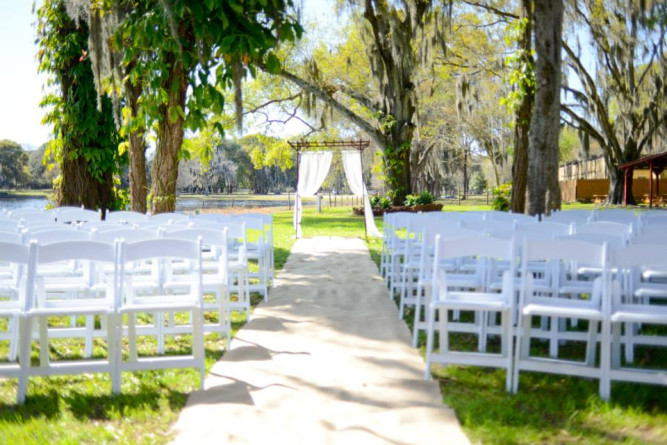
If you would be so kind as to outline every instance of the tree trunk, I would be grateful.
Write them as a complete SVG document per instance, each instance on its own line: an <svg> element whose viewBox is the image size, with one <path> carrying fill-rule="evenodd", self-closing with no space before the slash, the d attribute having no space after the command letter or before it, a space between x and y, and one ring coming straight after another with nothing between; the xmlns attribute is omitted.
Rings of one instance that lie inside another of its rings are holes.
<svg viewBox="0 0 667 445"><path fill-rule="evenodd" d="M176 193L176 186L178 174L178 154L181 149L184 135L184 121L183 116L185 104L187 85L187 74L183 67L182 62L178 60L176 55L172 54L167 64L170 68L167 84L162 87L169 92L167 103L160 106L159 112L160 116L157 132L157 140L156 151L151 174L152 179L151 194L151 210L153 214L175 211ZM176 87L172 89L172 81Z"/></svg>
<svg viewBox="0 0 667 445"><path fill-rule="evenodd" d="M625 188L625 175L623 171L614 166L612 168L608 167L609 187L607 199L605 204L621 205L624 204ZM628 187L628 205L636 205L632 190L632 171L629 176Z"/></svg>
<svg viewBox="0 0 667 445"><path fill-rule="evenodd" d="M138 123L137 119L138 113L138 101L142 93L142 89L141 85L133 85L129 77L125 83L125 93L130 109L133 128L130 132L129 139L129 169L130 191L130 202L131 210L137 212L146 213L147 209L147 198L148 190L146 170L146 157L145 157L146 145L144 135L145 130L143 126L135 127ZM128 67L128 73L132 68Z"/></svg>
<svg viewBox="0 0 667 445"><path fill-rule="evenodd" d="M101 181L99 181L90 174L87 161L82 157L72 158L70 155L78 151L78 147L71 145L63 146L63 160L61 166L61 182L56 194L56 202L58 206L82 206L88 209L96 210L101 208L105 210L109 209L113 196L113 177L111 172L105 172Z"/></svg>
<svg viewBox="0 0 667 445"><path fill-rule="evenodd" d="M561 46L563 8L562 0L536 0L534 4L536 62L535 66L536 84L535 101L529 135L529 160L527 185L529 197L528 213L532 215L550 214L551 210L560 208L560 195L558 181L558 142L560 122Z"/></svg>
<svg viewBox="0 0 667 445"><path fill-rule="evenodd" d="M528 166L529 136L530 123L534 99L534 89L528 89L524 93L522 100L515 114L514 129L514 153L512 169L512 190L510 208L513 213L525 213L526 189ZM531 54L532 46L532 0L521 0L521 19L527 19L523 34L519 43L519 50L523 53L524 63L535 64Z"/></svg>

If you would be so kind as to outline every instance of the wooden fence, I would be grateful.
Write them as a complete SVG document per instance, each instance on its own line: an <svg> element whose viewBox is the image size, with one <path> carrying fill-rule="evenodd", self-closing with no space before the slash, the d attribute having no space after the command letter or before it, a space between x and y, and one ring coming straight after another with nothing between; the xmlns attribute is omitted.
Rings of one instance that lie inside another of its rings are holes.
<svg viewBox="0 0 667 445"><path fill-rule="evenodd" d="M560 181L561 196L562 202L574 202L578 201L587 202L598 202L604 199L608 193L609 187L609 179L576 179L570 180ZM649 187L648 178L634 178L633 183L633 196L637 202L643 202L649 191ZM661 182L661 186L660 194L667 194L667 182ZM657 196L656 184L654 181L654 196Z"/></svg>

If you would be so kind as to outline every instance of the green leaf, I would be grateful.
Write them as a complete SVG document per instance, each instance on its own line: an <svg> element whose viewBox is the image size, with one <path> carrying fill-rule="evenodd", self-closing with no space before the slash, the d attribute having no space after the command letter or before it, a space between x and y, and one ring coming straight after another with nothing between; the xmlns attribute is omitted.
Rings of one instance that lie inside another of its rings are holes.
<svg viewBox="0 0 667 445"><path fill-rule="evenodd" d="M266 63L267 69L270 74L279 74L281 71L281 63L277 56L272 52L271 51L268 55Z"/></svg>

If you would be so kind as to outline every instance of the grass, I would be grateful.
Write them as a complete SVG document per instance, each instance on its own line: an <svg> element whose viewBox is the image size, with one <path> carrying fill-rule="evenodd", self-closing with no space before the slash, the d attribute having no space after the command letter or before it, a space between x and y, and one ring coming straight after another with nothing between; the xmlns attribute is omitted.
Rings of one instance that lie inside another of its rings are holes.
<svg viewBox="0 0 667 445"><path fill-rule="evenodd" d="M522 373L520 394L508 395L504 389L504 372L476 367L450 366L433 369L443 394L443 401L454 409L465 431L474 442L495 443L667 443L667 388L647 385L614 383L611 403L602 402L598 397L596 381L535 373ZM112 396L109 375L97 374L30 379L26 405L14 406L16 379L0 380L0 444L69 443L122 443L163 444L171 439L170 426L176 420L190 393L198 388L198 372L194 370L166 370L123 373L122 395ZM321 215L311 208L305 209L302 226L305 237L320 236L363 237L363 218L351 216L350 207L325 208ZM274 213L274 236L276 269L282 268L294 243L291 211ZM206 370L223 355L224 341L215 335L206 335ZM75 356L83 349L80 342L53 341L52 357ZM189 337L181 336L169 340L168 349L176 351L189 349ZM381 240L365 239L372 257L379 265ZM140 349L146 354L154 352L154 343L143 338ZM648 355L663 354L652 358L663 364L667 363L664 352L648 351ZM232 320L235 333L244 323L237 316ZM0 357L7 354L7 342L0 342ZM104 343L96 342L95 353L104 354ZM462 338L455 341L463 345L470 340ZM475 204L477 209L485 209L484 204ZM259 302L258 296L253 297L253 306ZM449 211L463 209L456 205ZM381 229L381 217L376 222Z"/></svg>

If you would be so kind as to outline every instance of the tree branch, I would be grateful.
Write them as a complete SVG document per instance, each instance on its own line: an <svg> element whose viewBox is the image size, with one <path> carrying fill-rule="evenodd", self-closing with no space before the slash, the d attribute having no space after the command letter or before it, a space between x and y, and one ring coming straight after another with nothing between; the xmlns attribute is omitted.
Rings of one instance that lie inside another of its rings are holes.
<svg viewBox="0 0 667 445"><path fill-rule="evenodd" d="M382 149L388 145L383 134L369 122L336 100L323 89L288 71L283 69L277 74L296 85L303 90L308 92L340 113L350 121L358 126ZM268 72L264 64L258 62L257 66L261 69Z"/></svg>
<svg viewBox="0 0 667 445"><path fill-rule="evenodd" d="M497 8L487 4L474 2L469 0L461 0L461 2L474 7L480 8L493 13L502 17L514 20L519 19L519 16L513 13L507 12L508 11L503 11Z"/></svg>

